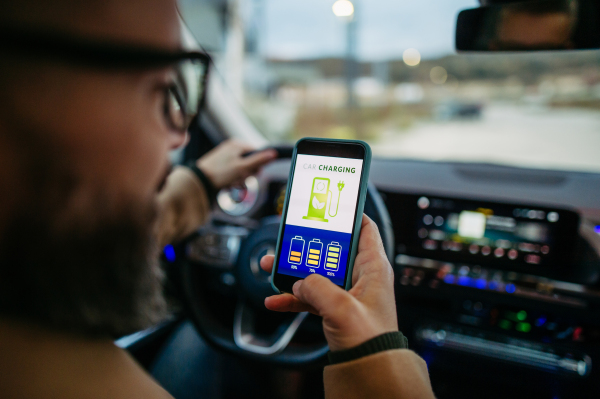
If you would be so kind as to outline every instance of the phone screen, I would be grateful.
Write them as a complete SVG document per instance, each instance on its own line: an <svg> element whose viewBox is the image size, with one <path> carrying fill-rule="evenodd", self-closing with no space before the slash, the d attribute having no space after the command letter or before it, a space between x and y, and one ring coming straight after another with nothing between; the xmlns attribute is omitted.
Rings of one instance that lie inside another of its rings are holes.
<svg viewBox="0 0 600 399"><path fill-rule="evenodd" d="M363 159L303 154L297 154L287 211L284 215L285 221L279 254L277 273L298 278L304 278L313 273L322 275L332 280L335 284L343 287L345 283L360 190L363 165Z"/></svg>

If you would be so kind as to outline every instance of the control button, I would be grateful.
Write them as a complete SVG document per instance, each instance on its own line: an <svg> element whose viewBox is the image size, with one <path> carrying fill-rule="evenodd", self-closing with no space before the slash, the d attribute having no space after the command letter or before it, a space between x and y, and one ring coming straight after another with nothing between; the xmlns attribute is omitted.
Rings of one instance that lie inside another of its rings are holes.
<svg viewBox="0 0 600 399"><path fill-rule="evenodd" d="M218 253L218 257L223 260L228 260L230 255L230 253L228 249L220 249Z"/></svg>
<svg viewBox="0 0 600 399"><path fill-rule="evenodd" d="M544 325L546 323L547 319L545 316L541 316L536 319L535 324L536 327L540 327Z"/></svg>
<svg viewBox="0 0 600 399"><path fill-rule="evenodd" d="M469 247L469 252L472 254L477 254L479 251L479 246L476 244L471 244Z"/></svg>
<svg viewBox="0 0 600 399"><path fill-rule="evenodd" d="M426 225L431 225L433 223L434 219L432 215L426 214L423 219L423 223Z"/></svg>
<svg viewBox="0 0 600 399"><path fill-rule="evenodd" d="M573 332L573 341L583 341L582 333L583 331L582 327L576 327L574 331Z"/></svg>
<svg viewBox="0 0 600 399"><path fill-rule="evenodd" d="M233 286L235 284L236 280L234 275L230 273L225 273L221 274L221 282L225 285L229 286Z"/></svg>

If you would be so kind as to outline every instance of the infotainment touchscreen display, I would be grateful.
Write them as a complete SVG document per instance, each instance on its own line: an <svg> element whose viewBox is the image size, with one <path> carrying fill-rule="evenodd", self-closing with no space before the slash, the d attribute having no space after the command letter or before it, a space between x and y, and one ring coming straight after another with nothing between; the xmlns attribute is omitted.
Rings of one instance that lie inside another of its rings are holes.
<svg viewBox="0 0 600 399"><path fill-rule="evenodd" d="M579 222L578 214L570 210L522 205L516 205L478 201L463 200L422 195L411 196L413 221L406 220L408 225L404 233L408 246L406 250L414 254L429 258L489 265L517 270L525 269L530 270L559 267L569 262L574 252Z"/></svg>

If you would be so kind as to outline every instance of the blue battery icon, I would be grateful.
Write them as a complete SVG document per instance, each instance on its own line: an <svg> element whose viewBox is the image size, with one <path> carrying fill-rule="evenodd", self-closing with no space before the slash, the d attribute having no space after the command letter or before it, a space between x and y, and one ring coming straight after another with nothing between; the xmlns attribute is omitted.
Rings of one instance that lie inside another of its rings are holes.
<svg viewBox="0 0 600 399"><path fill-rule="evenodd" d="M337 242L332 242L327 245L326 256L324 267L325 269L334 271L338 271L339 267L340 258L342 246Z"/></svg>
<svg viewBox="0 0 600 399"><path fill-rule="evenodd" d="M318 268L320 264L321 255L323 246L322 242L318 239L314 239L309 242L308 249L308 255L306 259L306 266L313 268Z"/></svg>
<svg viewBox="0 0 600 399"><path fill-rule="evenodd" d="M301 236L295 236L291 241L289 255L288 259L289 263L300 265L302 260L305 241Z"/></svg>

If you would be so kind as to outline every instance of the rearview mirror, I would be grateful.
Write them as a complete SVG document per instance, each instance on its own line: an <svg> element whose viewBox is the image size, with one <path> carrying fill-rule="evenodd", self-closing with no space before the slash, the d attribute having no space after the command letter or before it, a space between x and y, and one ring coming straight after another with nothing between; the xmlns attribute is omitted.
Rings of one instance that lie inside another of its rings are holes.
<svg viewBox="0 0 600 399"><path fill-rule="evenodd" d="M460 11L458 16L456 32L456 50L461 51L528 51L551 50L600 49L600 3L596 0L544 0L501 4Z"/></svg>

